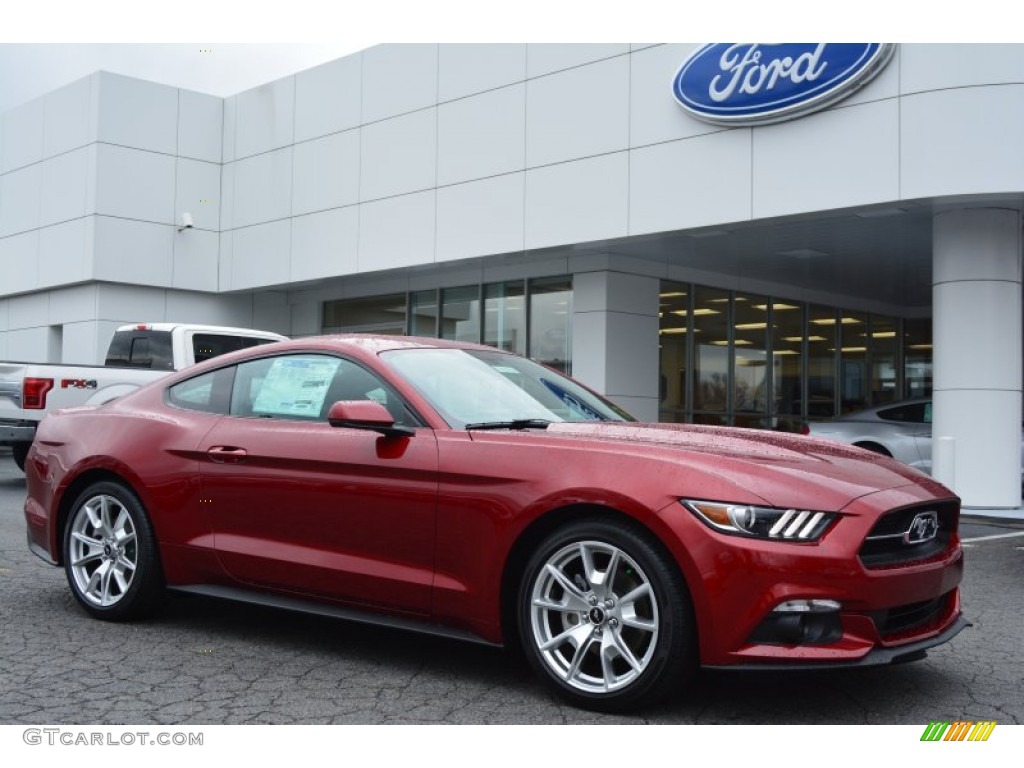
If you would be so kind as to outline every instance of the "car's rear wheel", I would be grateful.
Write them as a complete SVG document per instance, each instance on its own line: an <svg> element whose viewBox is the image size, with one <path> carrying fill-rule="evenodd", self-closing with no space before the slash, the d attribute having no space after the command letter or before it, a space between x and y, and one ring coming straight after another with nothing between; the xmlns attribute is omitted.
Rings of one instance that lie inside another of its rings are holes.
<svg viewBox="0 0 1024 768"><path fill-rule="evenodd" d="M696 666L694 619L689 595L677 569L643 533L614 520L579 521L559 529L545 539L526 566L519 594L519 627L522 644L529 662L558 693L575 705L605 711L618 711L651 705L681 686L682 681Z"/></svg>
<svg viewBox="0 0 1024 768"><path fill-rule="evenodd" d="M104 481L92 485L80 494L73 505L64 534L64 563L68 582L77 601L88 613L97 618L114 621L136 618L152 607L162 590L162 577L155 540L150 522L141 503L132 491L119 483Z"/></svg>

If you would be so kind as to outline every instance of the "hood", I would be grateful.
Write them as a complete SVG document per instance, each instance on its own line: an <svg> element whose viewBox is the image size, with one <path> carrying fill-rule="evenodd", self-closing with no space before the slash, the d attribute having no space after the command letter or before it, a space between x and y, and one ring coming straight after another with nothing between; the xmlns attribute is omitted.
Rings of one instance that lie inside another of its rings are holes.
<svg viewBox="0 0 1024 768"><path fill-rule="evenodd" d="M772 506L787 508L816 506L821 509L840 510L855 499L872 493L910 485L922 486L938 496L953 497L952 493L926 475L899 462L855 447L823 439L762 430L681 424L599 422L563 422L550 425L546 431L551 435L612 442L655 449L665 458L673 458L689 467L728 481L756 495Z"/></svg>

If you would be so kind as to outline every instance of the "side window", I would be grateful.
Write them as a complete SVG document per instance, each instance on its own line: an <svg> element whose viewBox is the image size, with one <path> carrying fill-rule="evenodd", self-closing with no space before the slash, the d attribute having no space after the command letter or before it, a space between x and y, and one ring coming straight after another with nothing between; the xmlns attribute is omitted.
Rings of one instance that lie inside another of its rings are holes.
<svg viewBox="0 0 1024 768"><path fill-rule="evenodd" d="M192 342L194 361L198 363L230 352L265 344L272 343L273 339L265 339L243 336L206 333L197 333L192 335Z"/></svg>
<svg viewBox="0 0 1024 768"><path fill-rule="evenodd" d="M243 363L238 366L232 390L230 413L235 416L325 421L331 405L338 400L373 400L387 407L397 423L411 425L415 423L397 394L376 376L353 362L328 355L299 354L264 358Z"/></svg>
<svg viewBox="0 0 1024 768"><path fill-rule="evenodd" d="M932 402L928 402L923 405L923 423L930 424L932 423Z"/></svg>
<svg viewBox="0 0 1024 768"><path fill-rule="evenodd" d="M235 370L234 366L206 373L170 386L167 391L167 402L181 408L212 413L227 413L232 381Z"/></svg>
<svg viewBox="0 0 1024 768"><path fill-rule="evenodd" d="M910 423L931 423L931 404L920 403L916 403L896 407L884 410L878 412L878 416L884 420L905 422Z"/></svg>

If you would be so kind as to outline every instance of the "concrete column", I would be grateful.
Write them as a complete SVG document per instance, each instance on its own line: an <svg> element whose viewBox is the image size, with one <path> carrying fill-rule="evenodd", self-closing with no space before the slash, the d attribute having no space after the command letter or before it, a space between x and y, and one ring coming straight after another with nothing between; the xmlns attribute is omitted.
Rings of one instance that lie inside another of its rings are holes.
<svg viewBox="0 0 1024 768"><path fill-rule="evenodd" d="M963 209L936 213L933 224L933 322L934 368L933 448L938 446L939 438L948 437L953 460L941 456L935 467L936 479L950 485L961 497L966 508L1019 508L1021 501L1022 349L1022 265L1021 216L1018 211L1002 209Z"/></svg>
<svg viewBox="0 0 1024 768"><path fill-rule="evenodd" d="M659 279L651 277L607 271L574 274L573 282L573 376L613 401L642 421L656 421L658 417L658 304Z"/></svg>

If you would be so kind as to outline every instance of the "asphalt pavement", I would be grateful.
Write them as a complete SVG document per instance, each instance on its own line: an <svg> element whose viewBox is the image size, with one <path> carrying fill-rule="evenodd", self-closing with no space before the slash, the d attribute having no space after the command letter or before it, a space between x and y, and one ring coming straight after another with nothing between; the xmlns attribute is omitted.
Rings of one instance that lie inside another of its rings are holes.
<svg viewBox="0 0 1024 768"><path fill-rule="evenodd" d="M739 724L926 724L933 720L994 720L1003 725L1024 723L1024 644L1024 525L970 518L963 524L966 563L963 600L966 615L975 625L919 662L882 668L823 672L705 672L663 706L632 716L609 716L575 709L550 696L513 654L465 643L199 597L173 597L154 619L132 624L105 623L87 618L71 597L63 571L45 564L27 550L22 510L26 483L7 452L0 449L0 724L179 724L285 723L414 724L471 723L523 724L608 723Z"/></svg>

